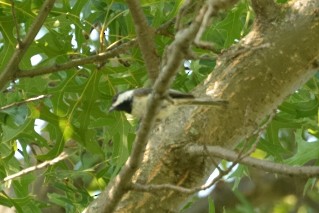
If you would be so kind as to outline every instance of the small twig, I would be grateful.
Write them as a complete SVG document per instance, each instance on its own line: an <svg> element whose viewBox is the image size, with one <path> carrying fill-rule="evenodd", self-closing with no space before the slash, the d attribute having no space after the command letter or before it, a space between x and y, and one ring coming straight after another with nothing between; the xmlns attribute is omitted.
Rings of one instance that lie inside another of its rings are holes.
<svg viewBox="0 0 319 213"><path fill-rule="evenodd" d="M11 5L13 20L15 24L17 37L17 41L18 43L20 47L21 45L20 30L20 29L16 15L15 6L14 0L11 0Z"/></svg>
<svg viewBox="0 0 319 213"><path fill-rule="evenodd" d="M36 68L31 70L24 70L16 73L14 77L15 78L19 78L32 77L47 74L56 72L69 69L75 67L100 61L104 61L109 58L115 57L121 53L122 53L128 49L136 45L136 39L134 39L130 41L112 49L106 52L102 53L96 55L78 59L76 59L60 64L56 64L52 66L40 68Z"/></svg>
<svg viewBox="0 0 319 213"><path fill-rule="evenodd" d="M155 31L156 34L167 36L171 38L175 37L174 36L174 34L168 30L172 27L173 27L176 20L176 18L172 18L172 19L166 22L157 28Z"/></svg>
<svg viewBox="0 0 319 213"><path fill-rule="evenodd" d="M137 183L133 183L135 184L131 184L130 188L128 189L138 191L151 193L155 193L160 190L171 190L179 192L184 193L190 194L194 192L191 189L184 187L177 186L172 184L151 184L145 185Z"/></svg>
<svg viewBox="0 0 319 213"><path fill-rule="evenodd" d="M257 134L257 136L251 148L247 151L246 152L245 156L249 156L251 154L255 151L260 140L263 134L263 133L271 122L276 114L276 110L274 110L269 116L267 120L257 129L251 134L250 138L256 136ZM244 151L245 145L244 145L242 149L242 153ZM248 141L248 140L249 139L245 140Z"/></svg>
<svg viewBox="0 0 319 213"><path fill-rule="evenodd" d="M35 101L46 98L52 96L50 95L42 95L34 97L28 99L16 102L0 107L0 110L4 110L15 106L19 106L23 104Z"/></svg>
<svg viewBox="0 0 319 213"><path fill-rule="evenodd" d="M204 155L209 156L207 157L211 160L213 164L220 173L223 171L218 164L214 158L214 156L210 155L207 149L207 145L205 144L203 145L204 151Z"/></svg>
<svg viewBox="0 0 319 213"><path fill-rule="evenodd" d="M190 21L188 18L189 18L191 14L198 14L198 12L203 4L204 1L200 0L201 1L195 0L185 0L180 8L176 18L175 25L175 29L178 31L183 30L181 29L186 28ZM182 20L183 19L184 19L186 20ZM184 21L184 23L182 22Z"/></svg>
<svg viewBox="0 0 319 213"><path fill-rule="evenodd" d="M203 20L197 34L194 40L195 43L199 44L200 42L200 40L207 27L208 26L212 15L214 11L215 13L213 6L213 2L209 0L208 0L206 4L207 4L207 8L205 14L203 18Z"/></svg>
<svg viewBox="0 0 319 213"><path fill-rule="evenodd" d="M201 186L201 190L203 190L207 189L211 187L217 182L222 179L225 175L229 174L232 170L241 160L251 154L247 153L244 154L244 146L243 149L238 153L237 157L232 163L226 170L222 170L219 166L220 165L215 165L219 172L218 176L213 179L212 181ZM208 150L206 145L203 146L203 147L206 154L209 153L209 150ZM215 157L209 154L208 156L210 156Z"/></svg>
<svg viewBox="0 0 319 213"><path fill-rule="evenodd" d="M37 170L41 169L47 166L51 166L69 157L69 155L64 152L63 151L60 155L55 158L51 160L47 161L44 162L35 166L30 167L23 170L12 175L10 175L4 178L3 182L6 182L22 176L34 171Z"/></svg>
<svg viewBox="0 0 319 213"><path fill-rule="evenodd" d="M197 34L194 40L194 44L199 47L210 50L216 53L218 53L219 52L216 47L212 44L208 43L210 42L201 41L202 36L206 29L210 24L210 23L212 16L216 15L220 10L224 9L237 2L239 0L220 1L222 0L208 0L206 3L207 8L202 22L201 23L200 29L199 29Z"/></svg>

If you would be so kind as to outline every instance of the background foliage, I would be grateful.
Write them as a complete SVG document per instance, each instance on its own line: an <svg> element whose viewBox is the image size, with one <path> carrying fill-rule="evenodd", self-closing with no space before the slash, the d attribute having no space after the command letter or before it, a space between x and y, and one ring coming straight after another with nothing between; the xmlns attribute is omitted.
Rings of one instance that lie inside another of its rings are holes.
<svg viewBox="0 0 319 213"><path fill-rule="evenodd" d="M26 174L12 181L1 182L0 204L9 207L14 206L18 212L40 212L50 206L60 206L67 212L78 212L84 209L99 191L103 189L118 172L129 155L137 126L137 121L121 113L107 113L112 97L116 92L148 85L146 72L141 55L137 47L132 45L127 51L106 61L99 61L70 69L39 76L16 79L6 86L6 90L0 93L0 138L0 179L9 175L58 156L63 150L70 153L70 158L55 165ZM27 72L37 68L51 67L75 59L94 55L106 51L131 40L135 37L133 22L124 1L97 0L83 1L69 0L71 1L58 0L35 40L27 51L20 64L21 72ZM318 164L319 151L318 140L319 133L318 122L318 76L314 76L307 84L292 95L279 107L274 118L261 138L254 156L292 165ZM23 38L36 16L43 1L22 0L14 2L14 14L9 0L0 1L0 70L2 71L15 50L18 37ZM248 1L243 0L232 9L219 15L205 34L205 40L213 42L219 51L229 47L250 31L254 16ZM215 64L216 53L198 48L196 52L202 59L185 61L184 70L180 71L174 83L173 88L183 91L190 91L212 71ZM143 0L142 5L149 24L156 29L173 19L183 1L153 1ZM174 36L174 27L170 24L164 32L156 35L156 44L160 56ZM304 195L310 197L315 203L319 201L317 179L310 179L304 189ZM268 205L266 209L275 209L281 206L282 212L287 212L296 207L296 203L290 203L283 198L276 202ZM258 206L253 207L242 199L241 207L229 212L244 212L252 208L266 208ZM241 167L232 175L238 180L249 173L249 169ZM21 104L16 104L21 101L45 94L41 100ZM50 189L43 195L39 195L38 183ZM314 211L311 206L304 204L298 207ZM211 199L209 203L211 213L215 207ZM10 107L4 107L13 103L17 103Z"/></svg>

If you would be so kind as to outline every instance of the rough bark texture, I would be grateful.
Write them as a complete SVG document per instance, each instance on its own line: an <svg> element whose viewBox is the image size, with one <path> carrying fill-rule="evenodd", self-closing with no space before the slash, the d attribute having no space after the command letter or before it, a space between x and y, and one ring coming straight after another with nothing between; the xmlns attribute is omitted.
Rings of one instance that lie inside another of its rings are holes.
<svg viewBox="0 0 319 213"><path fill-rule="evenodd" d="M258 16L251 33L234 46L222 54L213 73L207 78L205 82L196 89L195 94L204 94L229 100L230 104L226 109L221 109L205 107L187 107L175 113L172 117L156 127L151 135L144 158L142 166L136 175L134 180L141 184L156 184L169 183L180 186L191 187L201 185L214 168L209 158L193 158L190 154L183 152L183 148L189 144L198 144L219 145L225 147L232 147L250 135L257 128L261 121L275 109L288 95L292 93L313 76L318 66L317 61L319 53L319 0L298 0L285 9L263 10L262 16ZM181 204L185 202L189 195L170 191L159 191L155 194L145 193L132 191L123 198L116 212L168 212L177 211ZM260 1L254 1L255 7L259 5Z"/></svg>

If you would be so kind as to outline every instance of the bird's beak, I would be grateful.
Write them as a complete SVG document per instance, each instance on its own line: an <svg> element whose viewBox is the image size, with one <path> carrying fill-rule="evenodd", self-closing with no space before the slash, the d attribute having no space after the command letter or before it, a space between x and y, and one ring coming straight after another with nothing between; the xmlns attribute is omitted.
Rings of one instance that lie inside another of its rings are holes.
<svg viewBox="0 0 319 213"><path fill-rule="evenodd" d="M111 106L108 111L109 113L115 110L115 107L113 106Z"/></svg>

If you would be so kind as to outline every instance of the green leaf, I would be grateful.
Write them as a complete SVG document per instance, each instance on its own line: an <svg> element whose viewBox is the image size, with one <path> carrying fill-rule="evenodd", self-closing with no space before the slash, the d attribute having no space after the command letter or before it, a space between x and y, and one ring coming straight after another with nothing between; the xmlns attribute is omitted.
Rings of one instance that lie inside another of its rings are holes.
<svg viewBox="0 0 319 213"><path fill-rule="evenodd" d="M208 198L209 212L210 213L215 213L215 207L213 199L209 196L208 196L207 200Z"/></svg>
<svg viewBox="0 0 319 213"><path fill-rule="evenodd" d="M234 193L237 198L240 202L240 206L236 208L241 212L250 213L254 213L255 211L252 205L243 194L238 191L240 190L234 190Z"/></svg>
<svg viewBox="0 0 319 213"><path fill-rule="evenodd" d="M226 16L223 20L219 21L217 21L213 28L208 29L204 36L205 41L206 40L210 40L217 44L222 48L226 48L235 43L235 41L240 39L242 31L245 25L246 14L247 12L247 7L246 3L240 2L242 3L237 4Z"/></svg>
<svg viewBox="0 0 319 213"><path fill-rule="evenodd" d="M285 163L292 165L303 165L310 161L311 160L318 159L319 157L319 148L318 141L312 142L308 142L303 139L301 135L301 130L298 130L295 134L297 145L297 151L294 156L285 160Z"/></svg>

